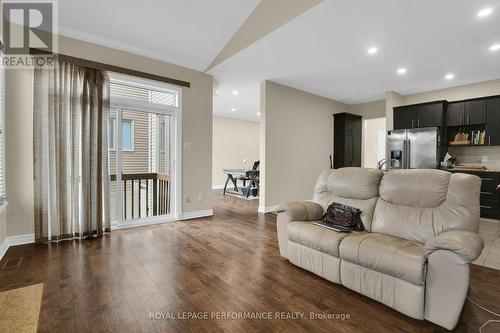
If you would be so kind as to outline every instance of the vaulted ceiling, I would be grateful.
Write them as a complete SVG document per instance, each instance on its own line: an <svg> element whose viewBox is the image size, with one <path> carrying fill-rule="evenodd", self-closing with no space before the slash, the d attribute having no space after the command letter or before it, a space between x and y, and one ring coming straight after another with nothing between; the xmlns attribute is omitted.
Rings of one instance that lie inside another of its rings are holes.
<svg viewBox="0 0 500 333"><path fill-rule="evenodd" d="M128 0L88 1L66 0L60 2L60 32L63 34L178 64L212 74L220 84L220 94L214 98L214 114L256 120L259 107L259 82L267 79L351 104L382 99L386 90L407 94L500 78L500 52L490 50L491 45L500 44L500 0L427 0L423 1L405 0L261 0L226 0L140 1ZM492 8L491 15L483 17L476 15L483 8ZM378 52L372 55L367 52L370 47L376 47ZM399 68L406 68L406 74L397 74ZM445 74L454 74L453 79L445 80Z"/></svg>
<svg viewBox="0 0 500 333"><path fill-rule="evenodd" d="M183 0L179 1L171 0L148 0L144 1L130 0L64 0L59 2L59 33L68 36L146 56L202 71L206 69L240 27L259 2L259 0Z"/></svg>

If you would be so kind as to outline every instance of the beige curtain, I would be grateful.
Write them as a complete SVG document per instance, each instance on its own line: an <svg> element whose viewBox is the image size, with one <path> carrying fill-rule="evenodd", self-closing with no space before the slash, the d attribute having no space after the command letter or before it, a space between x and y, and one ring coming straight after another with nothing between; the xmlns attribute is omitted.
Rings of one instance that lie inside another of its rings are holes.
<svg viewBox="0 0 500 333"><path fill-rule="evenodd" d="M35 69L34 106L34 163L35 239L37 243L77 238L97 237L110 230L109 198L108 151L107 133L109 112L109 82L104 72L75 65L61 60L54 69Z"/></svg>

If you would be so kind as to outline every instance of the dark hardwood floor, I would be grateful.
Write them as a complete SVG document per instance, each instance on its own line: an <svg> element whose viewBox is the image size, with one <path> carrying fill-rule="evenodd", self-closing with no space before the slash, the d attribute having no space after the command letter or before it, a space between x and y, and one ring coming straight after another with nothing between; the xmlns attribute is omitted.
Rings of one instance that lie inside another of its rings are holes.
<svg viewBox="0 0 500 333"><path fill-rule="evenodd" d="M38 331L46 332L254 332L447 332L443 329L426 321L413 320L387 307L336 284L331 283L293 265L279 257L276 235L275 215L256 214L256 203L231 197L217 197L214 201L215 217L116 231L102 239L80 242L66 242L55 245L29 245L10 248L0 265L8 258L23 256L21 267L0 271L0 291L43 282L44 288ZM342 313L351 315L348 320L323 319L183 319L148 319L149 313L167 313L176 317L180 314L225 312L264 313L271 312L273 317L278 312L303 312L307 318L310 313ZM496 312L500 312L500 271L473 265L471 269L471 298ZM482 323L489 319L498 319L467 301L456 332L477 332ZM491 324L483 332L500 332L499 324Z"/></svg>

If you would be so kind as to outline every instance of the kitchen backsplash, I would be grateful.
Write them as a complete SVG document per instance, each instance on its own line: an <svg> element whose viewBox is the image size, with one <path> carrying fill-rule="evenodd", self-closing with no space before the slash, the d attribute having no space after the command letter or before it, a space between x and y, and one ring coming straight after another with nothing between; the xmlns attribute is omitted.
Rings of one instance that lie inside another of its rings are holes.
<svg viewBox="0 0 500 333"><path fill-rule="evenodd" d="M480 164L485 166L489 169L500 169L500 146L496 146L492 147L488 146L486 147L449 147L448 150L449 154L457 158L457 164Z"/></svg>

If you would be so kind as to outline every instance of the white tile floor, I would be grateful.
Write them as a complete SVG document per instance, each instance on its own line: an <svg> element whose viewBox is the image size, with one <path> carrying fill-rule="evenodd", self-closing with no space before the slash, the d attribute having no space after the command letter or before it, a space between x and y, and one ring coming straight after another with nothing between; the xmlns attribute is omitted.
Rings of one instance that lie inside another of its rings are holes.
<svg viewBox="0 0 500 333"><path fill-rule="evenodd" d="M497 220L481 219L479 233L483 237L485 244L483 251L479 258L472 263L500 270L500 221Z"/></svg>

